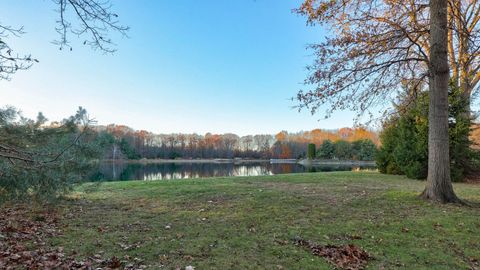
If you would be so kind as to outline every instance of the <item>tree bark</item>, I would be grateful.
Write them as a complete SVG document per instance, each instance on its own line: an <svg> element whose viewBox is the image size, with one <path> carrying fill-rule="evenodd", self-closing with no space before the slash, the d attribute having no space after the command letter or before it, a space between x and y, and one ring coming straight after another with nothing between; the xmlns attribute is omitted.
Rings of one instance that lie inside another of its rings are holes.
<svg viewBox="0 0 480 270"><path fill-rule="evenodd" d="M447 10L448 0L430 0L430 50L429 73L430 77L429 84L429 124L428 153L428 174L426 187L421 196L426 199L442 203L459 202L459 200L455 194L452 185L450 175L449 141L448 128L448 97L449 75L448 50L448 43Z"/></svg>

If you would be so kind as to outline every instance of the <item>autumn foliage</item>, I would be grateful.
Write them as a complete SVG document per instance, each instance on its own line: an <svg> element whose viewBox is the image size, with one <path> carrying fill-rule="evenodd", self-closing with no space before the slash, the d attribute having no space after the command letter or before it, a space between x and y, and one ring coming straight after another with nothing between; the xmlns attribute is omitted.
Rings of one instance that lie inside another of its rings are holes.
<svg viewBox="0 0 480 270"><path fill-rule="evenodd" d="M341 141L352 142L363 140L369 140L378 145L379 141L377 133L364 127L350 128L343 128L336 130L325 130L317 129L293 133L282 131L275 135L261 134L241 136L229 133L225 134L218 134L208 133L204 135L175 133L169 134L156 134L142 130L138 131L123 125L110 125L106 126L96 126L97 134L105 134L112 137L113 145L105 154L105 159L128 159L143 158L152 159L157 158L166 159L185 158L189 159L228 158L252 158L259 159L278 158L282 159L305 158L308 144L314 144L317 148L326 140L334 142Z"/></svg>

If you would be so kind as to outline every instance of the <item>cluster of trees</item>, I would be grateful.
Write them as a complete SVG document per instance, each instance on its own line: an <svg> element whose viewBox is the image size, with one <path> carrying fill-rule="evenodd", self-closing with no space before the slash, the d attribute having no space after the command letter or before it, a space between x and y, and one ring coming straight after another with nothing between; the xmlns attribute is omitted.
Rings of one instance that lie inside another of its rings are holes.
<svg viewBox="0 0 480 270"><path fill-rule="evenodd" d="M396 104L397 112L384 122L383 130L380 135L381 142L381 146L377 156L377 166L382 173L393 174L405 174L407 177L417 179L426 179L428 172L428 112L429 96L428 92L424 91L419 93L416 100L412 101L405 99ZM478 152L472 148L473 142L468 138L474 139L476 134L471 132L473 127L472 118L467 113L467 101L456 86L452 82L449 89L449 130L451 175L452 181L462 181L465 176L476 171L478 167Z"/></svg>
<svg viewBox="0 0 480 270"><path fill-rule="evenodd" d="M270 158L270 148L275 138L271 135L249 135L241 137L235 134L228 133L224 134L214 134L208 133L204 135L175 133L176 134L156 134L145 131L137 131L123 125L112 125L105 126L95 126L97 133L110 138L112 145L106 152L104 156L107 159L138 159L143 158L152 159L159 158L164 159L187 158L191 159L210 158Z"/></svg>
<svg viewBox="0 0 480 270"><path fill-rule="evenodd" d="M334 142L327 140L322 143L316 152L316 157L320 159L329 159L352 160L371 161L375 159L375 156L377 151L377 147L370 139L366 139L350 142L341 140Z"/></svg>
<svg viewBox="0 0 480 270"><path fill-rule="evenodd" d="M379 141L377 133L364 127L359 127L355 128L343 128L336 130L325 130L315 129L311 131L293 133L289 133L285 131L276 134L275 139L276 140L272 147L271 152L273 158L303 158L307 157L309 143L319 146L329 142L333 144L338 145L339 149L338 155L333 155L329 158L346 159L357 159L357 155L353 151L347 150L348 153L344 154L340 154L340 148L354 149L351 147L353 143L357 144L361 141L367 141L374 145L378 145ZM323 158L318 156L318 152L314 155Z"/></svg>
<svg viewBox="0 0 480 270"><path fill-rule="evenodd" d="M294 133L283 131L274 136L265 134L241 136L229 133L225 134L214 134L208 133L204 135L192 134L154 134L143 130L137 131L123 125L98 126L94 127L95 131L111 144L104 154L105 159L138 159L142 158L153 159L157 158L166 159L185 158L189 159L212 158L249 158L258 159L281 158L305 158L307 145L312 142L321 145L324 141L337 142L341 146L344 142L353 149L364 140L368 140L373 145L373 141L378 142L377 134L362 127L353 129L349 128L343 128L338 130L328 131L317 129L310 131ZM344 159L355 158L359 155L352 153L334 157Z"/></svg>

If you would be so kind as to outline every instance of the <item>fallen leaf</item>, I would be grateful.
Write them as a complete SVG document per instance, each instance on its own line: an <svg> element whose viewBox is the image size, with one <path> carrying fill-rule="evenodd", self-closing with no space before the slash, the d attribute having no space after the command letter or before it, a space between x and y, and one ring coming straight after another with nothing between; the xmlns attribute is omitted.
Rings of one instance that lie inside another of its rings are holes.
<svg viewBox="0 0 480 270"><path fill-rule="evenodd" d="M354 270L364 269L367 264L369 260L374 259L369 254L360 248L352 244L347 245L343 246L325 245L319 245L314 243L297 237L294 240L294 244L308 249L312 252L313 255L324 257L328 262L332 263L335 267L343 269Z"/></svg>

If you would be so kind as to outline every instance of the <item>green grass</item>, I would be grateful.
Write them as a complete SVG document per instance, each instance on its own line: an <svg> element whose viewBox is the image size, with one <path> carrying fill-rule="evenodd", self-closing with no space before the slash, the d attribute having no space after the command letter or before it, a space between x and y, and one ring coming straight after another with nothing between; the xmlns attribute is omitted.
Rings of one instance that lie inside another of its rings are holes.
<svg viewBox="0 0 480 270"><path fill-rule="evenodd" d="M192 265L199 269L333 269L323 258L313 256L307 251L292 244L291 239L297 236L322 244L342 245L352 243L361 247L376 258L368 263L368 269L470 269L476 260L480 260L480 208L432 204L417 198L425 183L398 176L390 176L367 172L334 172L309 174L146 182L142 181L90 183L78 187L65 208L63 235L50 240L53 245L63 246L67 252L75 250L80 258L99 253L104 255L122 257L126 255L139 258L152 269L160 268L171 269ZM480 203L480 185L456 184L455 189L461 198Z"/></svg>

